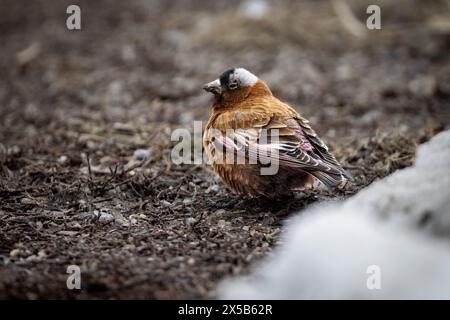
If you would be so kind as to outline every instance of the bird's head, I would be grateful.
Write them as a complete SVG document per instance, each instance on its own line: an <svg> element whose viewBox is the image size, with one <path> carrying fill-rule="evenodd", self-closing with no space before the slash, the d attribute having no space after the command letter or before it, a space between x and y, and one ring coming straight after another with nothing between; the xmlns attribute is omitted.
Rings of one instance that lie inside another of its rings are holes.
<svg viewBox="0 0 450 320"><path fill-rule="evenodd" d="M224 101L235 101L241 100L248 96L253 87L260 83L265 86L254 74L243 68L231 68L221 74L218 79L208 83L203 86L204 90L213 94L217 100Z"/></svg>

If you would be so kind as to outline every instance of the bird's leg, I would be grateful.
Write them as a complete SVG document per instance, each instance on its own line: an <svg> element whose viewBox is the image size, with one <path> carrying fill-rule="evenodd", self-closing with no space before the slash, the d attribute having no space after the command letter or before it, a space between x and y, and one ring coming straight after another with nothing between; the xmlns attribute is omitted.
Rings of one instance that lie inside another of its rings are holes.
<svg viewBox="0 0 450 320"><path fill-rule="evenodd" d="M207 201L211 204L211 208L216 209L230 209L240 202L241 198L237 197L233 197L231 200L225 201L219 201L215 202L211 200L209 200Z"/></svg>
<svg viewBox="0 0 450 320"><path fill-rule="evenodd" d="M235 205L239 203L241 199L238 197L234 197L234 198L224 204L221 205L221 208L224 209L230 209L234 207Z"/></svg>

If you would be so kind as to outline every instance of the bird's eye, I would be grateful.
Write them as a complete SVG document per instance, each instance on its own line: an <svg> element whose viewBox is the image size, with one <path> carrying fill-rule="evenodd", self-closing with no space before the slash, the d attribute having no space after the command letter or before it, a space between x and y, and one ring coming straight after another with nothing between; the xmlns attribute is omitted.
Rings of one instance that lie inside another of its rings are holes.
<svg viewBox="0 0 450 320"><path fill-rule="evenodd" d="M238 81L235 80L229 83L229 88L232 90L238 88Z"/></svg>

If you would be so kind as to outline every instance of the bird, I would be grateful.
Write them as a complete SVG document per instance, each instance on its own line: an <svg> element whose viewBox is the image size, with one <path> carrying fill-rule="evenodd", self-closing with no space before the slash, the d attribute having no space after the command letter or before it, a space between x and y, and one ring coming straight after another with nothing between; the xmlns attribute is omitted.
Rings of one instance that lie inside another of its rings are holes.
<svg viewBox="0 0 450 320"><path fill-rule="evenodd" d="M203 136L203 145L213 169L231 192L238 196L248 198L266 198L271 199L291 195L296 192L312 188L317 180L332 189L342 189L351 178L312 128L308 120L291 107L274 96L266 83L245 68L235 67L225 71L215 80L204 85L203 89L213 95L210 117L206 125ZM276 164L274 172L264 173L264 169L269 169L272 163Z"/></svg>

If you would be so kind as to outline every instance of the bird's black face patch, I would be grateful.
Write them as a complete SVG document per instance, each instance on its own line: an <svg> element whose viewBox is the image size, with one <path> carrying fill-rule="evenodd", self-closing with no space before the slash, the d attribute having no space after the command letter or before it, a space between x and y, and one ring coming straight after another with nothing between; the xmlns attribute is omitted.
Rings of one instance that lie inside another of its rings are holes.
<svg viewBox="0 0 450 320"><path fill-rule="evenodd" d="M221 85L224 90L228 90L231 88L229 87L230 81L230 75L234 74L235 68L231 68L221 74L219 78L220 80Z"/></svg>

